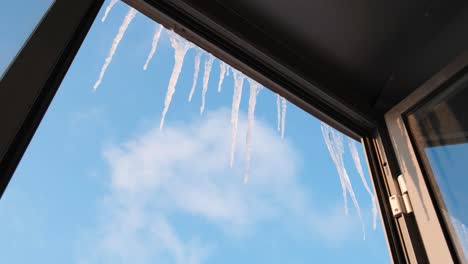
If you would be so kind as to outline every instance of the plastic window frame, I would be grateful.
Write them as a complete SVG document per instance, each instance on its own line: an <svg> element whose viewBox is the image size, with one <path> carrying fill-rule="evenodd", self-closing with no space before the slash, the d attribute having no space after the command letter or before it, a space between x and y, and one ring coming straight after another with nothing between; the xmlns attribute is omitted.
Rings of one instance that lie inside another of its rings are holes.
<svg viewBox="0 0 468 264"><path fill-rule="evenodd" d="M447 223L442 215L442 211L444 207L443 202L438 199L438 188L435 184L430 173L425 170L421 158L418 153L417 147L412 140L410 132L406 122L406 114L432 96L437 93L447 88L462 75L467 74L468 64L468 52L465 52L426 82L385 114L385 118L391 140L397 159L397 163L406 180L417 226L420 232L422 241L422 245L418 245L423 248L427 255L427 260L432 263L464 263L463 251L458 243L453 240L448 231L452 228L451 223Z"/></svg>
<svg viewBox="0 0 468 264"><path fill-rule="evenodd" d="M415 263L417 253L408 227L410 220L394 221L387 197L397 191L393 173L389 168L392 163L392 148L384 125L380 125L356 112L323 91L313 84L305 83L283 68L257 52L249 53L239 53L247 44L238 39L237 46L229 46L231 34L226 31L214 31L199 18L200 14L181 6L155 5L165 2L182 3L182 1L125 0L125 2L152 19L175 31L196 44L214 54L289 100L307 112L326 122L347 135L355 139L360 139L363 144L375 191L378 198L384 232L387 238L389 252L394 263ZM82 0L78 1L56 0L5 73L0 81L0 123L3 127L0 131L0 199L59 86L105 0ZM184 26L195 22L199 23L193 26L199 27L189 29Z"/></svg>

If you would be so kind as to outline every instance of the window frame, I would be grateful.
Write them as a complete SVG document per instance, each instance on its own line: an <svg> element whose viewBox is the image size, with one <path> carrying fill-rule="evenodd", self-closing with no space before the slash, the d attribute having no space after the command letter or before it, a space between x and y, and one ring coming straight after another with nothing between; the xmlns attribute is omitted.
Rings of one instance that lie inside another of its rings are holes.
<svg viewBox="0 0 468 264"><path fill-rule="evenodd" d="M361 141L364 147L374 189L377 197L390 256L394 263L417 263L424 259L424 252L420 252L419 242L420 238L412 218L406 216L395 221L388 199L389 195L398 192L395 169L396 159L383 121L375 122L375 120L358 112L332 95L326 93L324 89L302 79L241 39L220 26L212 23L205 17L179 0L123 0L128 4L147 16L184 37L242 71L247 75L276 92L307 112L329 124L348 136ZM56 0L26 43L0 81L0 122L4 128L0 132L0 199L59 86L103 4L105 0L84 0L78 1Z"/></svg>
<svg viewBox="0 0 468 264"><path fill-rule="evenodd" d="M413 109L426 101L435 94L450 88L452 84L462 76L467 75L468 65L468 51L461 55L404 99L385 114L385 118L391 140L397 159L397 163L406 182L417 226L421 233L422 245L427 253L428 260L432 263L464 263L463 250L459 244L452 239L449 230L452 229L452 225L446 221L442 214L444 206L443 201L440 200L440 193L431 173L425 170L423 161L418 152L417 147L413 141L406 120L406 115Z"/></svg>
<svg viewBox="0 0 468 264"><path fill-rule="evenodd" d="M219 25L211 19L189 5L183 0L121 0L153 20L206 50L227 63L240 70L246 75L278 94L305 111L322 120L353 139L358 140L370 131L376 128L376 123L372 117L358 111L353 107L327 93L323 87L319 87L317 84L311 83L277 62L266 53L258 49L238 36Z"/></svg>
<svg viewBox="0 0 468 264"><path fill-rule="evenodd" d="M102 5L105 0L83 0L77 1L55 0L6 71L0 81L0 122L1 126L0 133L0 198L1 198L19 162L35 132L71 63Z"/></svg>

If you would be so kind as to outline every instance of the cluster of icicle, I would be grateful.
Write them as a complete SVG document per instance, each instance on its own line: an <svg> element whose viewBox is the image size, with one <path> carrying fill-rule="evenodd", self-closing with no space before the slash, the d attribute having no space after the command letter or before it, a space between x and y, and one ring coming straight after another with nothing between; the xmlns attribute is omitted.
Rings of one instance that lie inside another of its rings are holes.
<svg viewBox="0 0 468 264"><path fill-rule="evenodd" d="M348 194L352 201L359 217L361 222L363 234L363 239L365 239L365 230L360 208L344 163L344 144L343 135L328 125L322 122L321 124L321 128L324 140L334 163L339 176L340 183L342 188L342 192L344 203L345 214L348 214L347 198ZM372 204L373 222L373 229L376 230L377 208L377 201L369 186L365 177L355 142L352 138L348 138L348 145L354 162L363 184L371 199Z"/></svg>
<svg viewBox="0 0 468 264"><path fill-rule="evenodd" d="M238 126L239 110L241 101L243 84L246 78L250 86L250 91L248 111L248 123L246 139L246 151L245 155L246 159L244 182L248 182L250 171L251 149L252 135L254 124L254 116L256 101L256 97L261 88L259 84L223 62L219 60L220 73L217 92L221 92L222 85L225 77L232 71L234 79L234 88L231 117L231 135L230 158L230 166L233 167L234 161ZM172 98L176 91L176 87L186 54L192 48L196 49L194 64L194 69L193 80L188 99L189 103L192 100L197 82L200 69L201 59L203 52L192 43L181 37L172 31L167 31L169 36L170 42L174 50L174 66L170 78L164 102L164 106L160 122L160 130L163 130L166 115L171 104ZM93 88L95 91L99 86L125 33L136 14L135 8L130 8L120 26L117 34L114 39L108 55L101 69L98 79ZM214 56L204 51L205 57L202 90L202 100L199 113L203 114L205 109L206 97L210 75L214 60ZM163 29L162 25L157 25L155 29L150 51L144 64L143 70L147 70L148 66L154 55ZM280 130L282 138L284 137L284 128L286 105L286 100L281 97L282 117L279 117L278 124L283 123ZM115 4L118 0L112 0L106 8L102 21L104 22Z"/></svg>
<svg viewBox="0 0 468 264"><path fill-rule="evenodd" d="M231 168L234 162L238 125L238 118L244 80L248 80L250 87L248 110L248 121L246 141L246 151L245 156L246 164L244 178L244 183L248 182L250 170L252 132L254 125L254 117L257 94L262 88L259 84L223 62L219 60L220 73L217 92L221 92L222 85L225 77L232 71L234 82L233 96L231 112L231 131L230 164ZM165 117L169 109L186 54L192 48L196 49L194 61L194 69L193 80L188 99L191 103L197 83L203 51L190 42L171 31L167 31L171 45L174 49L174 57L175 61L169 82L160 123L160 130L164 128ZM345 214L348 214L347 195L349 195L361 221L364 240L365 236L364 226L359 205L352 187L350 179L344 164L344 146L342 134L322 122L321 127L324 139L332 159L336 167L342 188ZM99 77L94 86L95 91L101 83L105 73L129 25L135 17L137 11L130 7L114 39L108 55L101 69ZM348 139L348 145L357 170L365 188L372 200L373 228L376 229L377 201L365 178L358 152L355 143L352 139ZM209 79L214 59L213 55L205 52L205 58L202 88L202 102L200 108L200 113L204 113L205 105L205 98L208 88ZM283 140L285 133L286 109L287 103L286 99L277 94L277 128ZM161 25L156 25L150 51L143 67L146 71L156 50L163 29ZM102 21L104 22L112 8L118 0L111 0L105 11Z"/></svg>

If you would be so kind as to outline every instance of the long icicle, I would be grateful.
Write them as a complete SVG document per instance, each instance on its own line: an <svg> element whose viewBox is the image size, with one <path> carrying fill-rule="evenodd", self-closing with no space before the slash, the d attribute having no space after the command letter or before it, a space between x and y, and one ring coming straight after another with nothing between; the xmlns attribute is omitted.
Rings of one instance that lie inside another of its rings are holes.
<svg viewBox="0 0 468 264"><path fill-rule="evenodd" d="M218 61L220 62L219 67L220 65L220 73L218 85L218 90L217 88L218 93L221 92L222 86L226 73L227 68L227 64L222 61Z"/></svg>
<svg viewBox="0 0 468 264"><path fill-rule="evenodd" d="M277 114L277 129L280 133L281 129L281 99L279 94L276 94L276 98Z"/></svg>
<svg viewBox="0 0 468 264"><path fill-rule="evenodd" d="M117 2L119 0L111 0L107 7L106 8L103 16L101 20L102 22L106 22L105 21L108 15L113 7Z"/></svg>
<svg viewBox="0 0 468 264"><path fill-rule="evenodd" d="M344 152L343 139L342 135L338 132L334 130L329 126L323 123L322 123L321 127L325 142L336 167L338 173L341 178L340 183L344 184L345 187L353 203L356 210L361 223L363 235L363 239L365 240L365 229L364 222L362 217L360 208L356 197L350 180L344 164L343 156Z"/></svg>
<svg viewBox="0 0 468 264"><path fill-rule="evenodd" d="M208 54L205 58L204 70L203 83L202 96L202 100L200 110L201 115L204 111L205 105L205 101L206 95L208 88L208 84L212 67L213 62L214 58L211 54Z"/></svg>
<svg viewBox="0 0 468 264"><path fill-rule="evenodd" d="M149 53L145 63L143 67L143 70L147 70L149 62L150 62L157 48L157 47L160 37L162 29L162 25L157 25L155 29L154 35L153 37L151 49Z"/></svg>
<svg viewBox="0 0 468 264"><path fill-rule="evenodd" d="M231 117L231 138L230 161L230 167L233 167L234 162L235 148L237 136L238 122L238 117L240 104L241 100L243 83L245 78L243 74L238 71L233 69L234 83L234 89L232 106Z"/></svg>
<svg viewBox="0 0 468 264"><path fill-rule="evenodd" d="M250 87L250 92L248 110L248 122L246 138L246 161L244 179L244 183L247 183L249 178L250 172L251 150L251 146L252 136L254 125L254 116L256 103L256 99L260 86L258 83L253 80L249 78L248 80Z"/></svg>
<svg viewBox="0 0 468 264"><path fill-rule="evenodd" d="M96 91L102 81L104 75L116 51L118 46L124 35L129 25L134 18L136 14L136 10L134 8L130 8L124 19L124 20L119 28L118 32L114 39L110 50L107 58L106 58L104 63L101 69L100 74L98 79L94 85L93 90Z"/></svg>
<svg viewBox="0 0 468 264"><path fill-rule="evenodd" d="M348 203L347 194L347 189L345 181L339 172L339 176L340 184L342 188L342 194L344 202L344 209L345 215L348 215L349 213Z"/></svg>
<svg viewBox="0 0 468 264"><path fill-rule="evenodd" d="M333 131L332 135L333 133L334 138L333 142L335 145L339 154L338 156L339 158L339 162L345 184L346 184L347 190L354 205L357 212L359 218L361 222L363 234L363 240L365 240L365 228L363 219L361 213L360 207L355 194L348 174L344 164L344 158L343 160L344 151L343 138L342 134L334 130Z"/></svg>
<svg viewBox="0 0 468 264"><path fill-rule="evenodd" d="M175 92L176 85L180 74L185 56L187 52L193 45L189 42L184 39L173 32L169 32L169 36L171 44L174 49L174 56L175 60L173 69L168 86L167 93L165 98L165 102L161 120L160 123L160 130L162 130L164 125L166 115L172 99L172 97Z"/></svg>
<svg viewBox="0 0 468 264"><path fill-rule="evenodd" d="M356 168L363 184L371 199L372 204L373 222L373 227L374 231L376 229L377 221L377 202L375 196L371 190L369 186L365 177L356 145L355 141L353 139L349 138L348 139L348 143L351 155L354 162Z"/></svg>
<svg viewBox="0 0 468 264"><path fill-rule="evenodd" d="M197 51L197 52L194 59L194 68L193 81L191 89L189 94L188 101L191 102L196 86L199 73L201 58L202 53L199 51Z"/></svg>
<svg viewBox="0 0 468 264"><path fill-rule="evenodd" d="M332 142L331 128L327 125L321 122L321 126L322 134L328 150L332 159L333 163L337 166L338 159L337 157L337 153L334 148ZM337 168L340 184L342 188L342 193L344 204L344 210L346 215L348 214L347 195L347 190L346 185L342 176L342 174L338 167L335 168Z"/></svg>
<svg viewBox="0 0 468 264"><path fill-rule="evenodd" d="M287 102L285 98L281 97L281 104L282 108L281 119L281 138L284 139L285 131L286 112Z"/></svg>

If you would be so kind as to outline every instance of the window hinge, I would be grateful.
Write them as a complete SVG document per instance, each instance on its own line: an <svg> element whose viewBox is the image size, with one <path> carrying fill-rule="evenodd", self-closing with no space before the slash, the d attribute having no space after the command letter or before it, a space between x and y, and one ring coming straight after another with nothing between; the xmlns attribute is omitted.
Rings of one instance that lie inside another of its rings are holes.
<svg viewBox="0 0 468 264"><path fill-rule="evenodd" d="M389 198L392 211L395 218L399 217L403 214L408 214L413 212L413 209L409 197L405 179L404 179L403 175L399 175L397 178L398 186L399 184L400 194L394 195L393 195Z"/></svg>

